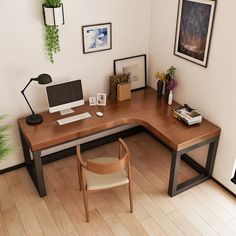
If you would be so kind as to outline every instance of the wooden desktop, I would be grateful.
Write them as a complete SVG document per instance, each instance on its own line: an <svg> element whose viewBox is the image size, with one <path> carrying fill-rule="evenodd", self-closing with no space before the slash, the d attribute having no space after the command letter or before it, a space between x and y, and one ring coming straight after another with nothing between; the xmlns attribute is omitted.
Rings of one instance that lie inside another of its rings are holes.
<svg viewBox="0 0 236 236"><path fill-rule="evenodd" d="M181 105L174 102L172 106L168 106L163 99L157 99L156 95L156 91L149 87L145 89L139 90L132 93L132 99L120 102L108 99L107 106L89 106L88 104L74 109L76 113L90 112L93 117L61 126L55 121L62 117L59 113L53 113L45 112L41 113L44 121L40 125L31 126L26 123L25 118L19 118L18 123L20 132L26 167L41 197L45 196L46 192L41 155L41 151L53 147L97 133L106 130L116 127L128 124L136 124L144 127L172 150L172 160L170 173L168 193L173 196L190 188L210 178L212 174L220 133L220 128L208 121L203 119L202 123L192 126L188 126L173 117L173 109ZM177 179L181 157L199 172L199 175L181 184L177 184ZM209 144L209 149L206 163L206 167L203 168L190 158L186 153L199 147ZM101 117L96 116L96 111L101 111L104 115ZM33 160L31 160L29 149L33 155Z"/></svg>

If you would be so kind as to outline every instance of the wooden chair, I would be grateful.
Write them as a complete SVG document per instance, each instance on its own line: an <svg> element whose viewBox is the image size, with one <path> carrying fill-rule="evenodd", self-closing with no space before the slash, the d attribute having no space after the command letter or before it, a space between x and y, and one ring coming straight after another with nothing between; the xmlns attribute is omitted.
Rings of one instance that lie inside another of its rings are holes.
<svg viewBox="0 0 236 236"><path fill-rule="evenodd" d="M88 191L94 191L112 188L123 185L128 185L129 190L130 208L130 212L133 212L132 186L131 177L130 154L128 147L122 139L119 139L119 157L100 157L92 160L88 160L84 161L81 155L80 150L80 145L77 146L77 155L78 175L80 187L83 191L83 195L85 208L86 218L87 222L89 222L88 197Z"/></svg>

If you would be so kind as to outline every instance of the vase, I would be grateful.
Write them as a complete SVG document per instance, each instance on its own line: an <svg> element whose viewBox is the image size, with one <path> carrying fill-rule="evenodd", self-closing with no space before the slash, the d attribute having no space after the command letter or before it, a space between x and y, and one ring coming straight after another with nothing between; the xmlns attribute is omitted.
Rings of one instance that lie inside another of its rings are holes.
<svg viewBox="0 0 236 236"><path fill-rule="evenodd" d="M165 90L164 94L166 103L167 101L168 103L169 95L170 91L169 91L168 87L171 79L169 75L166 75L165 88L164 92Z"/></svg>
<svg viewBox="0 0 236 236"><path fill-rule="evenodd" d="M158 80L157 85L157 98L161 98L163 89L164 83L162 80Z"/></svg>
<svg viewBox="0 0 236 236"><path fill-rule="evenodd" d="M172 89L169 93L168 101L168 105L172 105L173 98L173 94Z"/></svg>

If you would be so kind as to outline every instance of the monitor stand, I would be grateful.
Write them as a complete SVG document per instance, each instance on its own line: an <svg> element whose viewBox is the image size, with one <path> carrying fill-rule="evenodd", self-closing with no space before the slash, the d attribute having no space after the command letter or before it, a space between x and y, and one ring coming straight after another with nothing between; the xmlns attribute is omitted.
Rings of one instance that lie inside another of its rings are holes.
<svg viewBox="0 0 236 236"><path fill-rule="evenodd" d="M64 110L60 111L61 116L62 115L66 115L74 112L74 110L69 108L69 109Z"/></svg>

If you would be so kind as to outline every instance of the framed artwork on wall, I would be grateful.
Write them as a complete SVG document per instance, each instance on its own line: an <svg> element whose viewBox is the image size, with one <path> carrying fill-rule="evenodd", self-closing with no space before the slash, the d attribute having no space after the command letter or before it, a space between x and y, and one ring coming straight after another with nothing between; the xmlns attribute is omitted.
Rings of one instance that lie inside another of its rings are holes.
<svg viewBox="0 0 236 236"><path fill-rule="evenodd" d="M176 31L175 41L174 54L175 55L200 65L207 68L208 57L210 45L212 31L215 12L216 4L216 0L179 0L178 12L177 16Z"/></svg>
<svg viewBox="0 0 236 236"><path fill-rule="evenodd" d="M146 71L146 56L147 55L144 54L140 55L124 58L114 60L113 64L114 68L114 74L130 74L131 90L135 90L143 88L147 87L146 86L146 82L147 78Z"/></svg>
<svg viewBox="0 0 236 236"><path fill-rule="evenodd" d="M99 51L110 50L112 47L112 24L110 23L105 23L101 24L98 24L82 26L82 32L83 48L83 52L84 54L89 53L91 53Z"/></svg>

